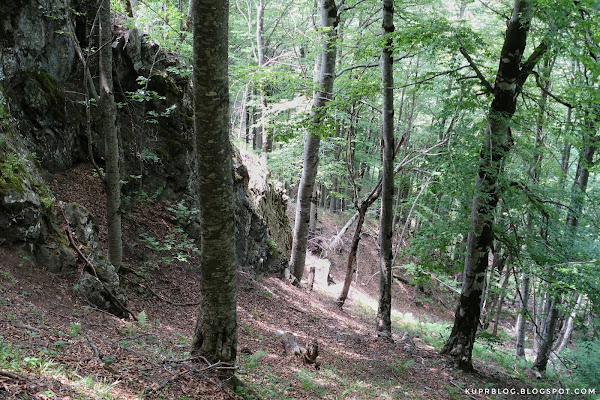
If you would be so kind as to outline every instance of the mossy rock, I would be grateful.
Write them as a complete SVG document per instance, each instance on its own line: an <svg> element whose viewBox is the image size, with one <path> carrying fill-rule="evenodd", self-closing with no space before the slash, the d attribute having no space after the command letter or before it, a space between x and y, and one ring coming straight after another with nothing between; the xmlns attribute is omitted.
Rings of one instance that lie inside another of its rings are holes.
<svg viewBox="0 0 600 400"><path fill-rule="evenodd" d="M67 123L67 118L65 110L65 105L66 101L64 93L56 79L46 72L38 71L26 71L26 75L29 81L25 83L25 90L34 91L39 88L45 101L42 103L29 102L29 105L38 110L35 111L44 111L53 115L54 119L63 123ZM38 109L42 107L44 108L42 110ZM35 93L31 93L31 95L35 95Z"/></svg>
<svg viewBox="0 0 600 400"><path fill-rule="evenodd" d="M24 181L26 174L25 169L17 154L13 152L5 150L0 150L0 192L14 191L20 194L25 194Z"/></svg>

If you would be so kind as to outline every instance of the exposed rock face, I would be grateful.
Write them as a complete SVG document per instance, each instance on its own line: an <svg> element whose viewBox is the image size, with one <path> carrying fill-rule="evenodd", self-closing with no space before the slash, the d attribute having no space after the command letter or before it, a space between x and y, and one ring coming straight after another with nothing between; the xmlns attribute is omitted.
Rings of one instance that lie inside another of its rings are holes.
<svg viewBox="0 0 600 400"><path fill-rule="evenodd" d="M269 172L259 160L246 152L242 151L236 157L235 164L247 165L250 171L247 184L247 198L250 203L247 207L252 211L249 223L239 225L248 227L247 237L258 239L258 243L248 243L247 254L251 265L260 265L259 270L266 272L274 272L281 273L285 268L290 257L292 234L289 220L286 213L287 205L287 197L279 182L273 182L269 180Z"/></svg>
<svg viewBox="0 0 600 400"><path fill-rule="evenodd" d="M57 236L57 228L52 205L53 197L41 175L39 170L32 156L20 142L20 138L11 134L10 124L8 120L2 120L0 124L0 244L24 247L26 251L33 252L39 263L53 272L69 273L75 270L76 266L75 258L68 248L62 242L51 239Z"/></svg>
<svg viewBox="0 0 600 400"><path fill-rule="evenodd" d="M0 2L0 91L6 99L12 122L10 133L19 139L7 154L12 153L29 162L31 173L41 177L41 170L52 172L63 171L78 162L89 162L85 109L83 103L83 71L76 52L72 30L82 47L96 43L98 38L88 36L96 9L94 0L74 0L63 2L48 0L15 0ZM123 192L134 195L143 191L149 194L162 193L161 198L178 201L185 198L192 207L196 196L196 163L192 100L190 96L189 75L181 71L176 55L161 51L158 45L150 42L138 31L116 27L113 51L116 101L124 105L119 110L118 120L122 147L123 179L131 181L123 187ZM285 215L285 202L282 192L266 180L266 173L258 178L249 176L238 154L234 173L237 228L237 256L241 268L258 272L280 272L287 261L291 231ZM51 193L38 190L39 185L24 179L15 191L1 191L0 218L0 241L23 245L33 251L38 261L57 273L73 271L75 266L73 254L61 243L67 243L64 234L55 227ZM101 123L96 108L91 108L92 149L95 161L102 167L105 141L97 133ZM192 236L198 237L199 220L191 220L187 229ZM116 288L118 284L110 273L103 282ZM102 290L93 279L80 286ZM105 296L92 301L96 304L111 303ZM91 76L97 76L95 60L91 60ZM0 133L9 136L9 129L3 129Z"/></svg>
<svg viewBox="0 0 600 400"><path fill-rule="evenodd" d="M70 12L68 1L42 0L13 0L0 2L0 81L4 81L8 78L16 76L23 71L34 70L43 71L49 74L59 81L64 82L71 77L77 56L68 34L71 30L67 22L67 16Z"/></svg>
<svg viewBox="0 0 600 400"><path fill-rule="evenodd" d="M119 277L114 268L100 248L98 240L98 228L94 223L92 214L84 207L75 203L64 204L64 213L70 227L75 234L76 240L84 246L87 260L91 265L84 266L84 271L80 278L78 292L93 305L112 314L123 317L127 316L126 306L127 300L120 288Z"/></svg>

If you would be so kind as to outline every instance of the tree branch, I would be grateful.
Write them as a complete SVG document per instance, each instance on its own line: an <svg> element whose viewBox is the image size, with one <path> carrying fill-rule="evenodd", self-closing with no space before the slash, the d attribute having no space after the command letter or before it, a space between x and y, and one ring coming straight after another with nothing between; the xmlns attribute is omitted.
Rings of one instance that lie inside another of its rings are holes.
<svg viewBox="0 0 600 400"><path fill-rule="evenodd" d="M361 64L348 67L345 68L336 73L336 78L338 78L343 74L346 72L356 69L361 68L368 68L377 67L380 65L377 63L371 63L369 64Z"/></svg>
<svg viewBox="0 0 600 400"><path fill-rule="evenodd" d="M473 60L467 52L463 46L461 46L459 50L460 52L465 58L471 67L474 71L477 77L480 81L484 87L487 93L493 93L493 87L490 83L483 75Z"/></svg>
<svg viewBox="0 0 600 400"><path fill-rule="evenodd" d="M537 86L547 95L559 103L569 108L575 108L574 106L567 102L561 99L547 90L545 86L540 80L539 74L535 71L531 71L531 74L535 76Z"/></svg>

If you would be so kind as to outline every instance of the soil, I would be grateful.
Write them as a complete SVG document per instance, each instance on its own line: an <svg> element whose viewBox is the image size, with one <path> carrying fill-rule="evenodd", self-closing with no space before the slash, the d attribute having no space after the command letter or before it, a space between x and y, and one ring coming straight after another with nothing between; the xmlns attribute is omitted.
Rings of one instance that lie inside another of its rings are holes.
<svg viewBox="0 0 600 400"><path fill-rule="evenodd" d="M196 318L199 269L196 249L174 225L175 219L168 203L149 201L142 204L131 201L124 219L125 267L132 271L123 276L123 285L129 299L128 308L141 316L140 321L120 319L91 307L75 290L79 275L54 275L15 249L0 247L0 352L10 347L24 358L53 360L54 365L15 371L0 363L0 398L71 399L115 398L120 399L226 399L239 398L229 385L218 378L218 367L190 357L190 347ZM309 254L307 266L316 265L319 271L313 292L293 286L275 276L254 276L240 271L238 275L239 379L249 386L247 390L266 399L286 398L303 399L353 399L374 398L423 399L513 399L512 395L465 394L464 390L491 387L521 390L528 384L491 365L476 362L477 373L462 373L420 337L396 330L393 342L375 338L374 306L376 310L378 256L375 224L369 220L359 250L358 273L345 306L341 309L334 303L344 278L346 249L330 254ZM455 294L434 283L429 284L413 298L415 288L398 280L394 280L394 317L410 315L417 321L452 321ZM87 207L94 215L100 227L102 245L106 245L103 186L88 165L80 165L55 177L51 188L59 201L75 201ZM281 341L282 332L294 333L300 344L318 341L320 369L305 364L298 358L286 357ZM326 213L321 219L319 236L329 239L345 224L348 215ZM148 237L160 242L185 242L186 246L161 248ZM334 284L328 284L326 277L330 265ZM274 386L280 389L270 395L264 389ZM389 388L390 397L381 393L382 386ZM353 383L364 389L349 390ZM347 242L353 233L352 227L346 235Z"/></svg>

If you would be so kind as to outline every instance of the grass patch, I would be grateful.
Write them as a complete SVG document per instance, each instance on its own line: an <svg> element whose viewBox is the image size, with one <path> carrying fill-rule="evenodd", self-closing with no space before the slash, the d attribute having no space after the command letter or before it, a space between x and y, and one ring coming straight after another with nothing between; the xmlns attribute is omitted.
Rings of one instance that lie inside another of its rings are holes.
<svg viewBox="0 0 600 400"><path fill-rule="evenodd" d="M111 393L118 382L119 381L111 382L105 379L98 380L91 376L80 376L73 370L54 360L42 352L37 356L33 357L25 354L21 349L5 342L0 342L0 370L12 372L28 377L34 376L39 379L40 378L50 380L59 381L63 387L71 391L76 395L78 399L93 399L112 400L120 397ZM39 392L49 398L54 398L55 394L50 390ZM25 398L29 398L27 394L24 394Z"/></svg>

